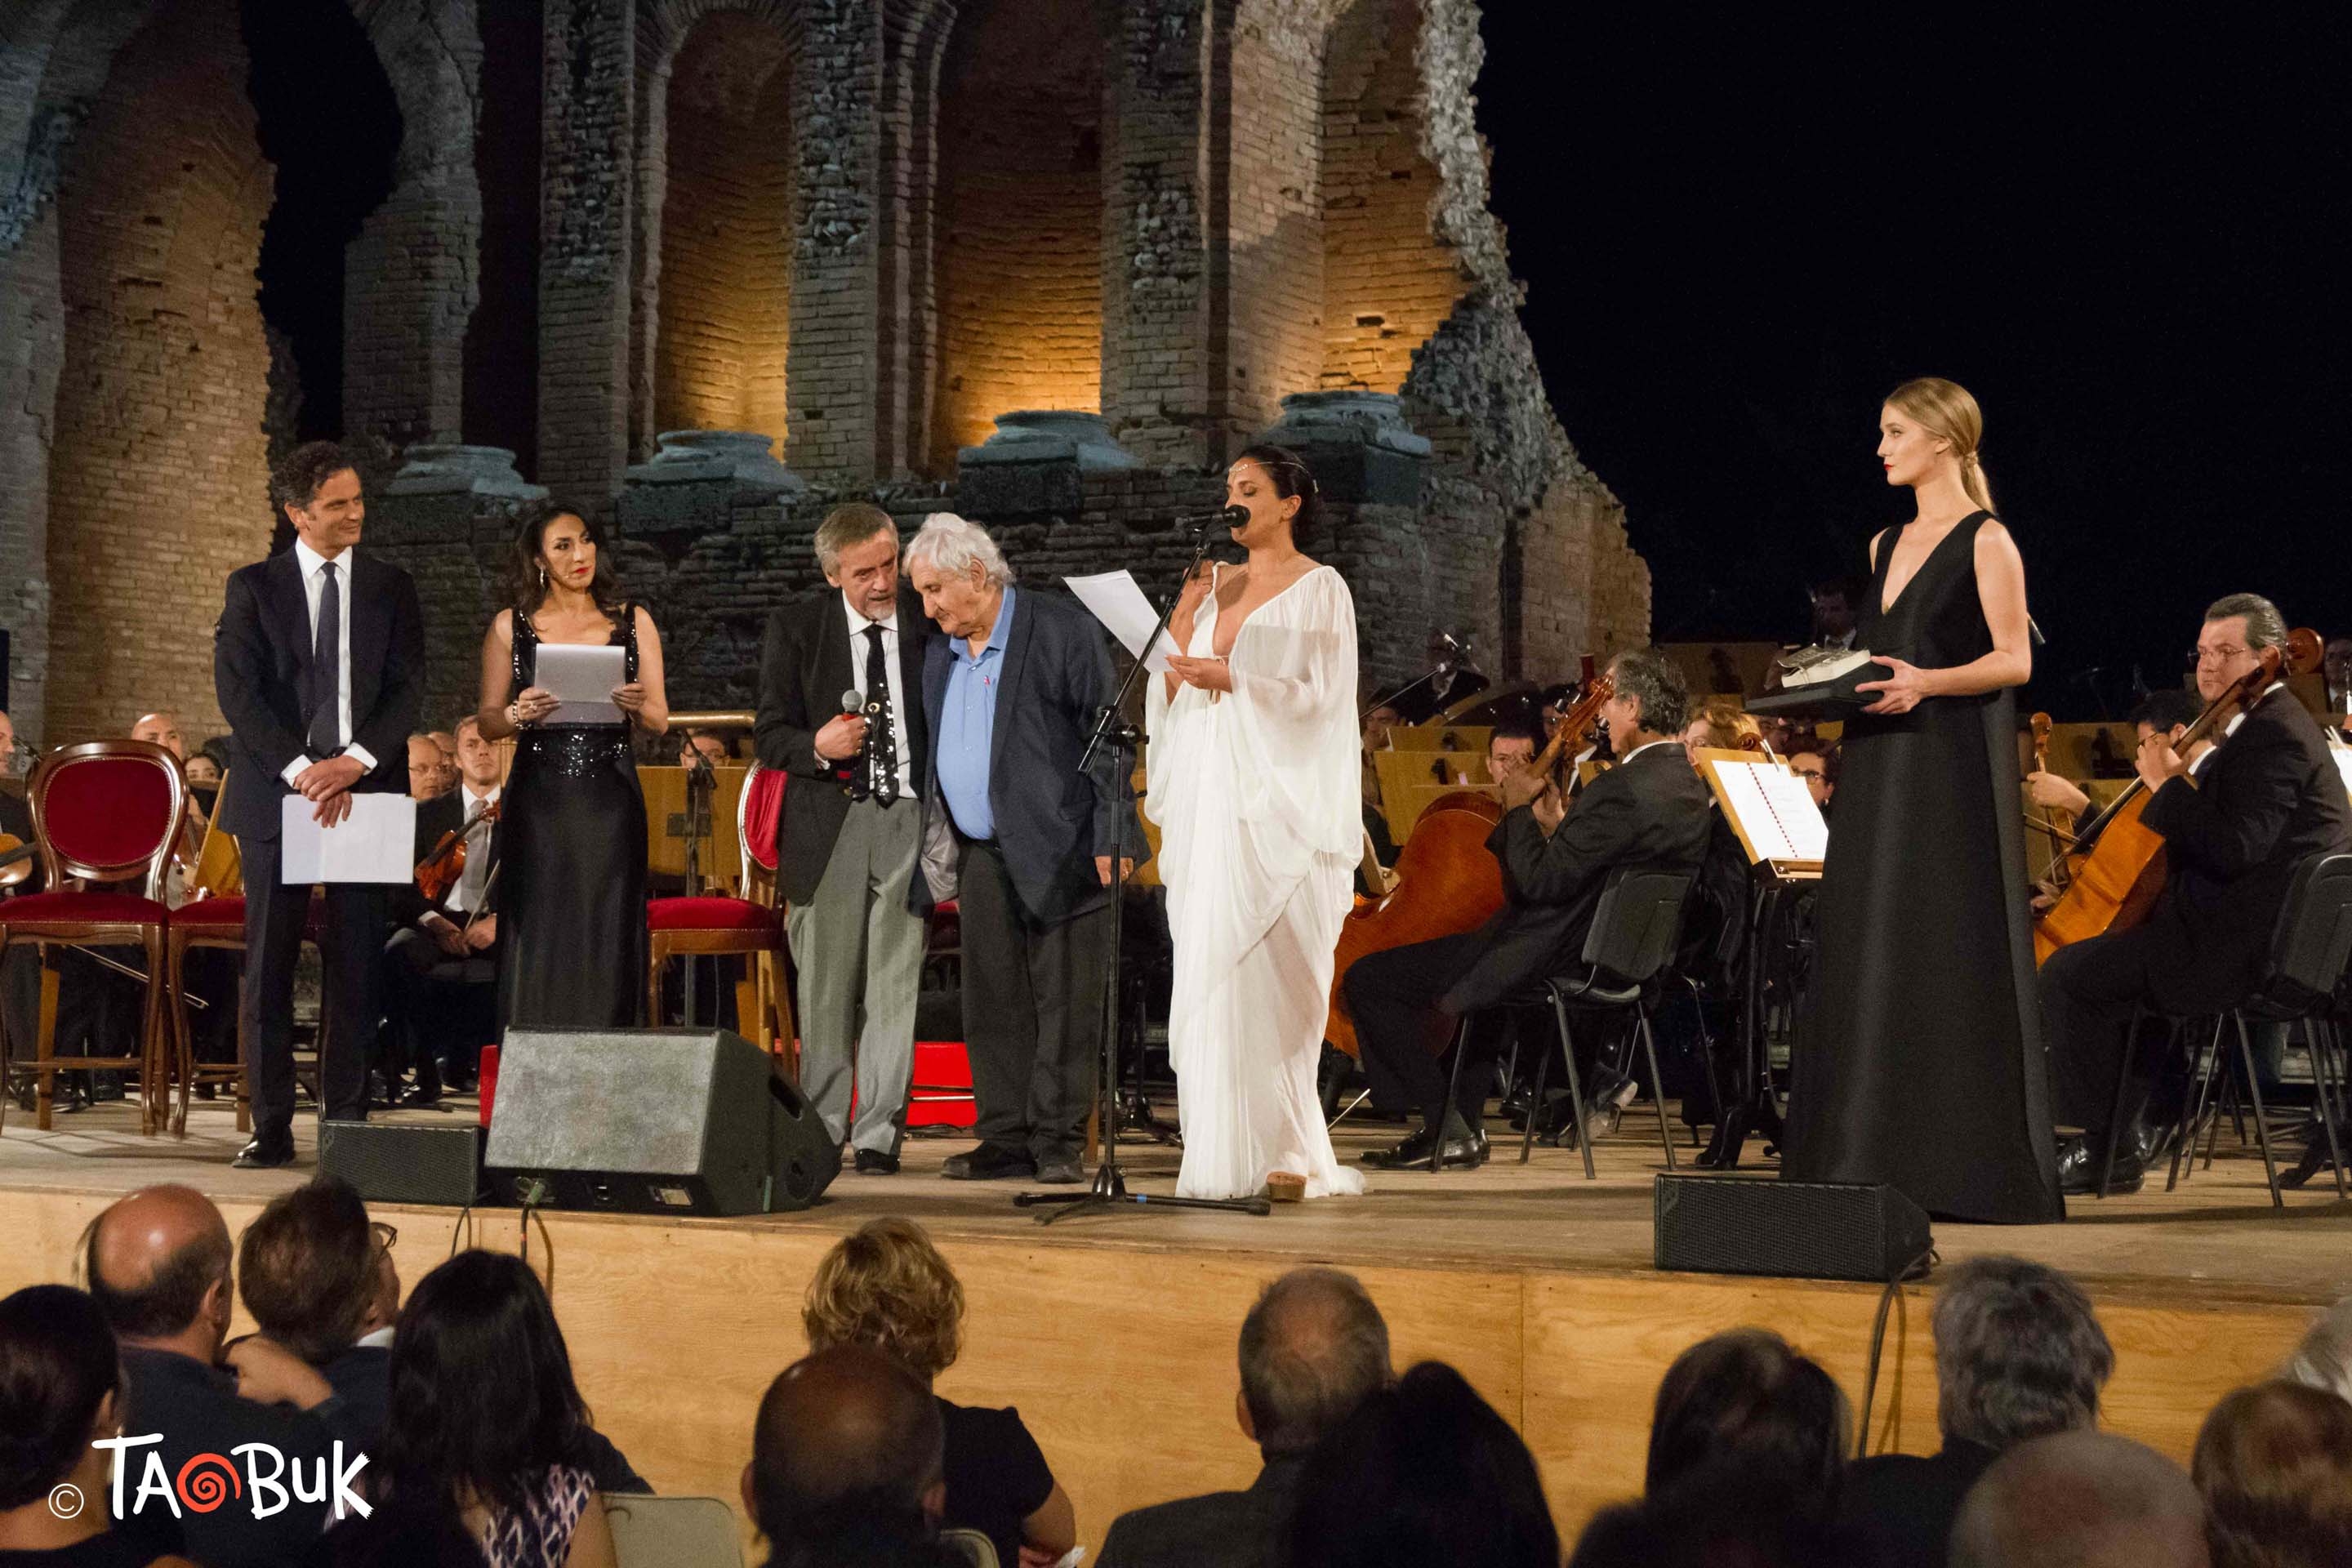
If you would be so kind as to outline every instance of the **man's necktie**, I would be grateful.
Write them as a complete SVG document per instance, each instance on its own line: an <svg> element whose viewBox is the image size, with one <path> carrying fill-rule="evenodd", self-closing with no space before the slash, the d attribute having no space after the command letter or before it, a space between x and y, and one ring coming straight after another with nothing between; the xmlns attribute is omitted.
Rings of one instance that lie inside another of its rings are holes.
<svg viewBox="0 0 2352 1568"><path fill-rule="evenodd" d="M864 748L865 772L874 800L886 806L897 800L898 790L893 716L882 626L870 624L865 630L866 650L865 688L867 705L872 710Z"/></svg>
<svg viewBox="0 0 2352 1568"><path fill-rule="evenodd" d="M314 757L324 758L337 752L344 742L340 733L340 647L341 609L337 568L333 562L322 565L323 579L316 624L312 666L314 701L307 735L309 751Z"/></svg>

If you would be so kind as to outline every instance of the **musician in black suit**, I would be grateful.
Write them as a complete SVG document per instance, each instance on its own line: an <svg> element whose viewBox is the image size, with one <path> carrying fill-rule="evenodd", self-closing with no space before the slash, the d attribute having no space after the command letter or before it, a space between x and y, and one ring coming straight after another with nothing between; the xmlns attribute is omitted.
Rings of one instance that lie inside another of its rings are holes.
<svg viewBox="0 0 2352 1568"><path fill-rule="evenodd" d="M311 890L280 886L280 802L299 795L330 826L348 816L354 793L405 793L405 741L420 718L424 669L422 619L414 583L403 570L356 552L365 516L361 479L349 457L331 442L299 446L272 477L272 493L298 535L293 549L231 574L215 642L217 701L231 725L229 772L219 821L238 839L247 889L247 975L243 1019L255 1133L236 1162L242 1168L280 1166L293 1160L292 979ZM325 1054L320 1064L322 1118L360 1119L365 1116L365 1058L377 1022L375 979L387 921L387 887L343 882L325 888Z"/></svg>
<svg viewBox="0 0 2352 1568"><path fill-rule="evenodd" d="M1544 977L1573 969L1610 873L1625 867L1685 872L1699 867L1710 836L1709 795L1676 739L1687 721L1688 696L1679 670L1654 649L1620 654L1611 666L1616 693L1602 708L1621 761L1580 792L1571 812L1543 773L1529 768L1502 782L1506 814L1486 842L1503 868L1507 907L1479 931L1370 954L1347 971L1344 988L1369 1069L1375 1063L1407 1085L1423 1108L1424 1126L1393 1148L1366 1154L1366 1163L1396 1169L1427 1162L1433 1139L1444 1136L1445 1160L1475 1163L1486 1154L1482 1112L1489 1090L1495 1042L1473 1035L1459 1073L1461 1102L1449 1106L1442 1055L1465 1014L1496 1005Z"/></svg>
<svg viewBox="0 0 2352 1568"><path fill-rule="evenodd" d="M778 882L799 977L802 1085L835 1138L853 1144L857 1172L895 1174L911 1075L913 1032L929 896L916 874L924 829L919 782L929 775L928 733L919 696L924 643L932 631L917 595L899 583L898 527L887 512L867 503L836 507L815 531L815 553L833 591L774 612L762 645L755 742L761 764L792 773L777 833ZM849 1125L853 1070L857 1104L856 1126Z"/></svg>
<svg viewBox="0 0 2352 1568"><path fill-rule="evenodd" d="M2295 867L2313 856L2352 851L2352 804L2321 731L2281 679L2229 723L2217 748L2192 776L2165 731L2150 732L2139 747L2137 772L2152 791L2140 820L2166 839L2168 879L2145 924L2060 948L2039 969L2039 986L2061 1122L2085 1130L2061 1152L2061 1188L2071 1193L2095 1191L2104 1159L2127 1028L2138 1004L2173 1014L2216 1013L2236 1005L2257 982ZM2210 703L2261 668L2264 650L2284 648L2287 629L2274 605L2254 595L2235 595L2209 607L2198 641L2199 689ZM2136 1108L2117 1150L2113 1183L2119 1191L2137 1190L2156 1142Z"/></svg>
<svg viewBox="0 0 2352 1568"><path fill-rule="evenodd" d="M1114 841L1129 871L1146 851L1131 809L1121 810L1111 748L1098 748L1086 774L1077 771L1098 712L1116 693L1111 662L1097 621L1073 603L1038 590L1017 590L1000 550L983 529L950 513L931 516L907 549L907 577L944 635L929 642L922 693L933 756L926 788L926 812L942 813L956 839L965 1030L977 1101L979 1147L947 1160L942 1173L961 1180L1031 1173L1043 1183L1076 1183L1099 1052Z"/></svg>
<svg viewBox="0 0 2352 1568"><path fill-rule="evenodd" d="M437 1107L445 1086L439 1054L449 1053L448 1085L461 1091L472 1086L480 1047L493 1039L498 1027L496 989L499 955L496 872L504 843L501 821L485 816L501 798L499 753L470 713L456 728L460 786L418 806L415 849L420 866L451 833L466 831L464 866L440 900L428 900L415 882L391 890L393 931L383 952L384 1019L379 1054L383 1072L404 1109ZM415 1074L404 1091L395 1086L404 1069Z"/></svg>

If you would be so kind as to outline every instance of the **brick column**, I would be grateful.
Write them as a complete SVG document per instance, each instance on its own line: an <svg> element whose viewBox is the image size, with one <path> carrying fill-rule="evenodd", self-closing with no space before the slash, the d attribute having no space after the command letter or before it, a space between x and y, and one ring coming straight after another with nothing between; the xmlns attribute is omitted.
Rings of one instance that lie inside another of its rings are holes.
<svg viewBox="0 0 2352 1568"><path fill-rule="evenodd" d="M813 481L870 482L883 465L879 431L887 404L879 378L877 218L882 176L880 104L884 58L881 6L860 0L804 0L794 102L805 117L796 128L800 162L800 199L791 289L793 321L787 358L787 463Z"/></svg>
<svg viewBox="0 0 2352 1568"><path fill-rule="evenodd" d="M542 142L539 416L541 479L578 503L602 511L608 509L627 456L630 226L635 7L631 0L546 0Z"/></svg>

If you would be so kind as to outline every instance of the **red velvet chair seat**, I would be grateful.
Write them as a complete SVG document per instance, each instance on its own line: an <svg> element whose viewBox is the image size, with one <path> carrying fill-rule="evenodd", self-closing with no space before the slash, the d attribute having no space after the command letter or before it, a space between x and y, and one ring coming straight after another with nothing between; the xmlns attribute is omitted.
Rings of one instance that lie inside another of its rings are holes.
<svg viewBox="0 0 2352 1568"><path fill-rule="evenodd" d="M661 898L648 901L648 926L654 931L688 930L772 932L781 929L778 911L748 900L721 896Z"/></svg>
<svg viewBox="0 0 2352 1568"><path fill-rule="evenodd" d="M165 925L170 916L165 903L129 893L61 891L18 897L0 904L0 925L62 922Z"/></svg>

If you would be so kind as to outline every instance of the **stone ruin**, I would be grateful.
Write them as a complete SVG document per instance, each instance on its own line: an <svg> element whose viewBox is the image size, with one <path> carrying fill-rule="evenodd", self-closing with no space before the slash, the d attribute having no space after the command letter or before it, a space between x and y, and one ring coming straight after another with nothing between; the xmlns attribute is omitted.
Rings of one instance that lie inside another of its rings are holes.
<svg viewBox="0 0 2352 1568"><path fill-rule="evenodd" d="M44 745L121 731L139 710L169 705L215 731L208 635L226 574L271 545L265 473L310 399L335 407L372 480L369 544L414 572L425 595L434 721L467 710L518 504L550 491L598 518L665 634L674 708L745 706L768 611L819 582L808 538L827 506L872 498L908 521L950 509L991 524L1027 579L1126 566L1163 592L1186 550L1173 518L1219 505L1228 456L1261 437L1302 448L1330 503L1311 551L1342 568L1357 599L1367 687L1415 675L1432 627L1466 632L1488 673L1545 680L1648 635L1649 582L1611 490L1585 467L1545 398L1487 186L1472 88L1484 58L1475 0L310 0L346 30L363 79L320 85L316 113L364 87L397 105L383 195L343 247L339 385L302 386L302 355L266 326L256 286L265 226L282 201L249 89L251 30L279 14L252 0L12 0L0 13L0 606L18 731Z"/></svg>

